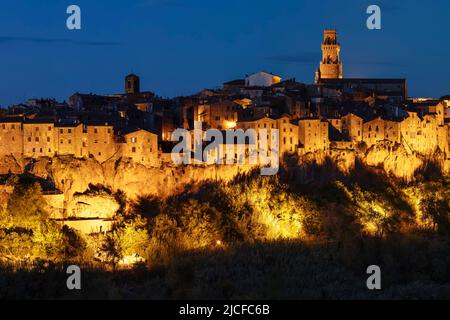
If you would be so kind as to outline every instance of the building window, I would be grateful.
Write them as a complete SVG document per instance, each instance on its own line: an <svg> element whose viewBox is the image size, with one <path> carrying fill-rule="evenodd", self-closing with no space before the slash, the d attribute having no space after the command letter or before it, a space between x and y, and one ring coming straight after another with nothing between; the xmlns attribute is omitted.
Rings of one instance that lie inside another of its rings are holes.
<svg viewBox="0 0 450 320"><path fill-rule="evenodd" d="M98 156L101 156L101 152L98 152Z"/></svg>
<svg viewBox="0 0 450 320"><path fill-rule="evenodd" d="M109 129L107 131L109 135L111 133L111 129Z"/></svg>
<svg viewBox="0 0 450 320"><path fill-rule="evenodd" d="M68 129L68 133L72 133L72 129Z"/></svg>
<svg viewBox="0 0 450 320"><path fill-rule="evenodd" d="M132 137L131 140L132 143L136 143L137 142L137 138L136 137Z"/></svg>
<svg viewBox="0 0 450 320"><path fill-rule="evenodd" d="M52 127L50 125L48 128L48 131L52 131Z"/></svg>
<svg viewBox="0 0 450 320"><path fill-rule="evenodd" d="M11 127L11 129L15 129L15 125L13 124Z"/></svg>
<svg viewBox="0 0 450 320"><path fill-rule="evenodd" d="M44 152L43 151L42 147L41 149L40 147L40 153Z"/></svg>
<svg viewBox="0 0 450 320"><path fill-rule="evenodd" d="M94 133L97 134L98 133L98 129L96 128L94 128Z"/></svg>
<svg viewBox="0 0 450 320"><path fill-rule="evenodd" d="M28 142L31 142L31 137L28 137Z"/></svg>
<svg viewBox="0 0 450 320"><path fill-rule="evenodd" d="M63 140L61 138L60 143L61 144L63 144Z"/></svg>
<svg viewBox="0 0 450 320"><path fill-rule="evenodd" d="M35 127L35 131L39 131L39 127Z"/></svg>
<svg viewBox="0 0 450 320"><path fill-rule="evenodd" d="M39 142L39 137L35 137L35 141L38 142Z"/></svg>
<svg viewBox="0 0 450 320"><path fill-rule="evenodd" d="M33 147L32 152L35 153L35 148L34 149Z"/></svg>
<svg viewBox="0 0 450 320"><path fill-rule="evenodd" d="M60 134L63 134L64 130L62 129L60 129Z"/></svg>
<svg viewBox="0 0 450 320"><path fill-rule="evenodd" d="M12 138L12 141L15 141L14 135Z"/></svg>
<svg viewBox="0 0 450 320"><path fill-rule="evenodd" d="M71 144L71 139L68 139L68 144Z"/></svg>
<svg viewBox="0 0 450 320"><path fill-rule="evenodd" d="M4 123L2 126L3 130L7 129L6 128L6 125Z"/></svg>
<svg viewBox="0 0 450 320"><path fill-rule="evenodd" d="M132 147L132 152L135 153L136 151L136 147Z"/></svg>
<svg viewBox="0 0 450 320"><path fill-rule="evenodd" d="M50 137L47 137L47 142L50 142Z"/></svg>

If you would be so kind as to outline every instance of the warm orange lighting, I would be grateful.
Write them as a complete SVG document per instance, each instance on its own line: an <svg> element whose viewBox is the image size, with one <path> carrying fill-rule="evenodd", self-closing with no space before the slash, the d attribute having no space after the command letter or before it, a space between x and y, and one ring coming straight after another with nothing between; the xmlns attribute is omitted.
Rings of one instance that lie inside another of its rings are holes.
<svg viewBox="0 0 450 320"><path fill-rule="evenodd" d="M232 121L226 121L226 126L228 129L232 129L236 127L236 122Z"/></svg>

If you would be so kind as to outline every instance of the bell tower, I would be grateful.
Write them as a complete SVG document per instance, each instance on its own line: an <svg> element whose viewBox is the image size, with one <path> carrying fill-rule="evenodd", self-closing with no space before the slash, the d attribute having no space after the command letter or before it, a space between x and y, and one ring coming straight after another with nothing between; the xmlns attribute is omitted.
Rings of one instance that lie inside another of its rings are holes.
<svg viewBox="0 0 450 320"><path fill-rule="evenodd" d="M129 74L125 79L125 92L128 94L136 94L140 93L140 80L138 76L134 74Z"/></svg>
<svg viewBox="0 0 450 320"><path fill-rule="evenodd" d="M322 49L322 59L320 63L320 68L316 72L316 83L321 79L343 79L342 64L340 58L340 52L341 48L337 38L337 30L324 30L324 39L321 47Z"/></svg>

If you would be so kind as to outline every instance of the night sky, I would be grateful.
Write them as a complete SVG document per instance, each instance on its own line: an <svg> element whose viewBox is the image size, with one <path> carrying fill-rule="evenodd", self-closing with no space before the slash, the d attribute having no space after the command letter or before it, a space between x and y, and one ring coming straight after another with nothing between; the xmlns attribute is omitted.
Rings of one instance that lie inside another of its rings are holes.
<svg viewBox="0 0 450 320"><path fill-rule="evenodd" d="M2 0L0 10L0 105L4 107L34 97L52 97L63 100L75 92L107 94L123 92L123 76L132 72L141 76L141 88L168 97L195 93L204 88L215 88L225 81L243 77L249 73L264 70L311 84L321 56L320 48L323 28L337 28L342 49L341 56L344 68L344 77L408 78L410 96L439 96L450 93L450 0L419 1L293 0L138 0L132 1L94 0ZM82 13L82 31L69 31L66 27L66 7L72 4L80 5ZM371 31L366 28L366 7L372 4L378 4L382 10L382 30Z"/></svg>

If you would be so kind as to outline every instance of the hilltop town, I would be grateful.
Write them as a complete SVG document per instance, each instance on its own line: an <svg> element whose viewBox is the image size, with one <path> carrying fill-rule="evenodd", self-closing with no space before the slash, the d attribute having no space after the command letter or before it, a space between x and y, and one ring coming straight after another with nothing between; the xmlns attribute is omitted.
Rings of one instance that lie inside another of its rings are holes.
<svg viewBox="0 0 450 320"><path fill-rule="evenodd" d="M340 47L336 30L325 30L322 45L322 59L316 72L314 84L304 84L263 71L248 75L244 78L225 82L220 89L205 89L195 95L165 99L149 91L141 91L139 76L132 74L125 76L125 93L106 95L75 93L65 102L60 103L52 99L31 99L21 104L1 109L0 128L0 157L12 156L16 159L35 159L68 156L82 159L90 158L102 163L111 159L126 159L150 167L158 167L165 162L170 162L170 153L174 144L170 137L176 128L194 130L194 122L201 122L203 130L214 128L218 130L260 128L279 130L280 155L288 154L303 155L320 151L367 149L379 143L393 147L401 145L411 154L432 155L438 152L445 163L450 160L450 97L442 97L437 99L409 98L406 79L359 79L343 77L343 66L340 56Z"/></svg>
<svg viewBox="0 0 450 320"><path fill-rule="evenodd" d="M195 297L199 288L208 294L219 288L216 297L234 297L227 293L235 287L227 281L238 274L244 279L251 278L264 298L265 290L292 284L288 291L296 292L321 268L328 270L323 279L342 278L341 262L359 272L381 257L380 265L389 266L397 259L401 263L386 274L387 279L399 270L409 270L411 280L420 272L430 277L427 285L418 284L414 292L435 292L450 276L439 260L449 248L450 96L435 98L410 98L406 79L345 78L337 30L325 30L321 48L323 53L311 85L263 71L226 82L219 88L203 90L190 96L163 98L152 92L141 90L140 76L133 74L125 76L124 92L107 95L75 93L62 103L52 99L31 99L0 111L0 263L38 263L40 278L42 261L55 261L106 268L148 266L158 276L147 281L146 288L156 288L154 296ZM260 155L277 154L277 174L262 174L268 163L249 163L255 151ZM208 153L207 135L213 131L227 137L232 131L234 139L219 142L217 154ZM185 151L179 153L177 135L181 131L190 138ZM182 153L197 161L181 164L175 163L173 155ZM275 271L253 278L262 265L274 265ZM198 285L182 279L196 278L192 265L209 279L198 278ZM256 132L256 140L237 137L236 132ZM272 283L273 274L293 275L279 284L277 278ZM312 281L310 297L323 296ZM333 294L349 285L346 281L333 287ZM349 288L351 297L367 297ZM399 289L395 286L385 295L393 297ZM255 265L243 273L239 268L250 263ZM304 274L306 279L296 283L298 274ZM228 261L216 254L230 254ZM357 279L355 288L366 282ZM220 270L217 278L210 270ZM386 247L389 255L380 254ZM177 292L180 284L187 288ZM306 261L311 271L301 264ZM309 260L317 260L319 268ZM208 265L205 258L215 262Z"/></svg>

